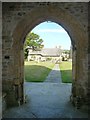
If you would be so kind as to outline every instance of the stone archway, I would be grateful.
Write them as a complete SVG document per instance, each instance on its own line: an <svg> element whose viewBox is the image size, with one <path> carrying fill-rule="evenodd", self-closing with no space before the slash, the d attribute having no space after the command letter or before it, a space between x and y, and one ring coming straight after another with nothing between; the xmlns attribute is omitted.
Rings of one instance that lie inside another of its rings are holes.
<svg viewBox="0 0 90 120"><path fill-rule="evenodd" d="M12 91L15 96L13 96L13 99L10 95L9 98L9 100L13 102L12 103L8 101L9 106L10 105L15 105L19 103L17 102L23 103L24 101L24 93L23 89L24 75L24 62L23 51L24 41L25 37L29 31L30 31L37 25L42 22L47 21L49 20L57 23L60 25L67 31L71 38L73 47L73 74L72 93L72 100L74 104L77 100L78 97L79 99L79 103L80 101L83 105L86 100L87 92L87 74L86 70L87 62L85 64L85 61L87 61L87 36L85 32L81 23L71 14L67 11L52 4L44 4L44 6L42 6L34 7L28 14L24 15L23 15L22 19L18 22L13 30L12 35L13 44L11 49L13 58L13 66L12 64L13 74L14 74L12 83L13 89Z"/></svg>

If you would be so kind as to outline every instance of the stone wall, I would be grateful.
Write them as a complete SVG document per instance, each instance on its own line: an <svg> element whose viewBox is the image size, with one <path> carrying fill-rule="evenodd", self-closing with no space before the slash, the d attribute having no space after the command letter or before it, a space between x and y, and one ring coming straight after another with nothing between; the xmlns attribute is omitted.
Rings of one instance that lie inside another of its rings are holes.
<svg viewBox="0 0 90 120"><path fill-rule="evenodd" d="M0 118L1 120L2 112L2 103L1 105L2 101L2 3L0 1Z"/></svg>
<svg viewBox="0 0 90 120"><path fill-rule="evenodd" d="M35 27L35 26L44 21L50 20L56 22L62 26L63 26L70 36L72 41L73 47L73 51L77 50L76 51L73 62L73 76L72 93L73 101L75 102L77 97L81 98L80 99L80 101L83 105L86 101L87 96L88 76L88 26L88 3L83 2L79 3L67 2L55 3L57 2L47 3L39 3L41 2L36 3L32 2L33 3L18 3L20 2L16 3L10 2L12 3L3 3L2 8L2 21L3 23L2 36L3 42L2 40L3 45L2 54L3 54L2 59L3 57L2 69L2 73L3 91L7 93L7 102L8 106L13 105L18 105L19 100L23 102L24 95L23 95L23 91L24 73L23 68L24 64L23 57L23 47L26 34ZM20 90L21 92L22 94L20 94ZM11 102L8 101L13 101Z"/></svg>
<svg viewBox="0 0 90 120"><path fill-rule="evenodd" d="M89 98L90 94L90 80L89 82L90 78L90 21L89 23L90 19L90 12L88 14L88 33L89 31L88 36L88 91L87 96L88 94L88 98L89 104L88 102L89 108L90 111L90 96ZM90 11L90 2L89 1L88 7L88 11Z"/></svg>

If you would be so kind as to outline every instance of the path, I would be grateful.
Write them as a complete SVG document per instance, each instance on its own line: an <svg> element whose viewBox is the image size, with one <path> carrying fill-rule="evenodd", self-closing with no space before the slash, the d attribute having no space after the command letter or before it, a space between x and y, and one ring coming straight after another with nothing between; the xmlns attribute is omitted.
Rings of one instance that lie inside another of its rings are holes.
<svg viewBox="0 0 90 120"><path fill-rule="evenodd" d="M71 88L71 84L60 84L61 82L61 78L60 74L59 67L60 66L56 65L55 66L46 79L46 81L42 83L25 82L25 93L27 96L27 103L20 106L21 107L16 107L8 109L3 115L4 118L87 118L88 116L88 114L84 111L78 110L74 107L72 105L70 102Z"/></svg>
<svg viewBox="0 0 90 120"><path fill-rule="evenodd" d="M59 64L55 64L54 68L53 69L47 77L45 81L45 82L56 83L61 83L62 82L61 79L61 75L60 71Z"/></svg>

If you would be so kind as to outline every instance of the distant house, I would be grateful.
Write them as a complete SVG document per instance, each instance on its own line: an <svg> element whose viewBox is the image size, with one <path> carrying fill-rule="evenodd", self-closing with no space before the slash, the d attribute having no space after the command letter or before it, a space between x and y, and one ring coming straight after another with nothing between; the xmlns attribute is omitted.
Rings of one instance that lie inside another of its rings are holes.
<svg viewBox="0 0 90 120"><path fill-rule="evenodd" d="M72 45L70 48L70 59L72 59Z"/></svg>
<svg viewBox="0 0 90 120"><path fill-rule="evenodd" d="M53 62L61 61L62 52L61 48L43 48L42 50L38 51L34 51L30 48L28 48L28 52L29 50L28 55L28 61L33 60L39 62L40 61L44 61L51 60Z"/></svg>

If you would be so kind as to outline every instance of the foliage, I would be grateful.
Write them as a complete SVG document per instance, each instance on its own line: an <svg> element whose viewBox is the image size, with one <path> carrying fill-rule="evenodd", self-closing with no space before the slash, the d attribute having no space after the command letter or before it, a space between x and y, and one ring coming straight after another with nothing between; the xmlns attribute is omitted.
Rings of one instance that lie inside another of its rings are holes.
<svg viewBox="0 0 90 120"><path fill-rule="evenodd" d="M51 61L52 59L53 58L50 57L46 58L46 61Z"/></svg>
<svg viewBox="0 0 90 120"><path fill-rule="evenodd" d="M63 50L63 53L68 54L70 54L70 50Z"/></svg>
<svg viewBox="0 0 90 120"><path fill-rule="evenodd" d="M32 32L30 32L26 37L26 41L24 47L24 52L25 58L27 58L28 52L28 47L32 49L33 50L39 50L43 48L45 46L41 43L43 43L43 41L40 37L40 36Z"/></svg>
<svg viewBox="0 0 90 120"><path fill-rule="evenodd" d="M24 59L27 59L28 53L29 52L28 49L27 50L24 46Z"/></svg>
<svg viewBox="0 0 90 120"><path fill-rule="evenodd" d="M62 80L63 83L71 83L72 81L72 62L68 61L70 62L66 61L62 61L64 62L60 63L60 68Z"/></svg>

